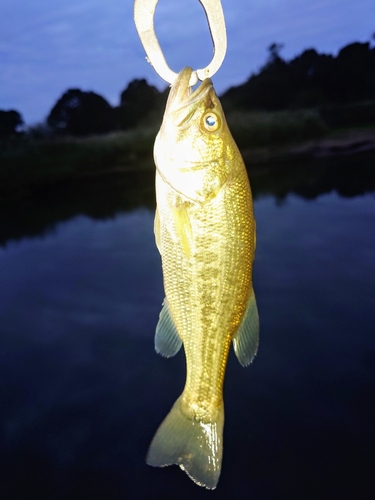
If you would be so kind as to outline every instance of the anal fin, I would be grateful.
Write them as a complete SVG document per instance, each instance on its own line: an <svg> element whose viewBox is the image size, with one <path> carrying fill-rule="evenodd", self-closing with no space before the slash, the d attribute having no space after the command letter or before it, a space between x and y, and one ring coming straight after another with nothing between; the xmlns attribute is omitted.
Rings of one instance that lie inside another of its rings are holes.
<svg viewBox="0 0 375 500"><path fill-rule="evenodd" d="M158 354L167 357L172 357L179 351L182 345L182 342L179 336L175 325L170 313L166 297L164 300L162 309L160 313L155 335L155 349Z"/></svg>
<svg viewBox="0 0 375 500"><path fill-rule="evenodd" d="M239 361L242 366L248 366L252 361L257 352L259 341L259 316L254 291L252 291L239 328L233 339L233 345L235 353Z"/></svg>

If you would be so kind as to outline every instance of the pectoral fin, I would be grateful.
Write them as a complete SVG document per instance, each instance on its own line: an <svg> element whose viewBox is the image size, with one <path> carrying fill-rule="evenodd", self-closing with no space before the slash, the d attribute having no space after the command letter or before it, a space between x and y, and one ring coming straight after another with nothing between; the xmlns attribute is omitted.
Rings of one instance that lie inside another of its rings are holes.
<svg viewBox="0 0 375 500"><path fill-rule="evenodd" d="M236 356L242 366L246 366L251 363L257 351L259 340L259 319L256 301L254 292L252 291L242 320L238 330L233 339L233 344Z"/></svg>
<svg viewBox="0 0 375 500"><path fill-rule="evenodd" d="M155 335L155 349L158 354L167 357L173 357L179 350L181 348L182 342L179 336L175 325L169 310L167 299L165 297L162 309L160 313Z"/></svg>
<svg viewBox="0 0 375 500"><path fill-rule="evenodd" d="M161 244L160 225L160 218L158 210L156 208L154 223L154 232L156 245L159 251L160 254L161 252Z"/></svg>
<svg viewBox="0 0 375 500"><path fill-rule="evenodd" d="M254 219L254 252L255 254L257 240L256 235L256 222Z"/></svg>

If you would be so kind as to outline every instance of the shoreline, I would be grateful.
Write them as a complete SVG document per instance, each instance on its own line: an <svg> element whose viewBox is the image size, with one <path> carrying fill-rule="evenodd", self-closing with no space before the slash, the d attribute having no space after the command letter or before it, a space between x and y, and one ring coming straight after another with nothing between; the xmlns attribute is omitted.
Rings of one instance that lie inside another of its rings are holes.
<svg viewBox="0 0 375 500"><path fill-rule="evenodd" d="M375 155L375 128L364 128L362 129L354 129L332 132L326 136L318 139L309 140L296 144L290 144L283 146L273 146L258 148L241 148L240 150L248 170L261 172L265 170L270 174L282 166L298 164L305 162L310 165L317 161L339 157L353 158L357 155ZM0 205L16 202L21 199L35 195L41 190L63 184L72 184L92 179L97 179L101 177L126 174L130 175L141 172L150 172L154 167L151 150L149 156L130 154L123 164L118 164L112 167L106 168L65 171L56 171L55 175L42 176L35 178L24 179L20 177L18 182L14 182L16 177L8 177L11 181L9 185L3 184L0 190Z"/></svg>
<svg viewBox="0 0 375 500"><path fill-rule="evenodd" d="M336 131L325 137L319 139L309 140L299 144L276 147L250 149L242 149L241 153L246 164L249 166L259 167L263 165L268 167L272 163L282 163L300 161L312 161L324 158L329 158L339 156L349 156L364 153L375 153L375 129L356 129L341 131Z"/></svg>

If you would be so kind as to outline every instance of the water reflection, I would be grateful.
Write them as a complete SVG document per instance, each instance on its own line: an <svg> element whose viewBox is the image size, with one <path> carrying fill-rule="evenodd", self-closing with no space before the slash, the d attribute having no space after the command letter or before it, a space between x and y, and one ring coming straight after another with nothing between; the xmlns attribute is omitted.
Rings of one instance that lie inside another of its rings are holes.
<svg viewBox="0 0 375 500"><path fill-rule="evenodd" d="M0 245L5 243L9 240L15 240L28 236L41 236L52 230L56 223L70 219L78 214L87 215L95 219L103 219L114 216L120 211L128 211L138 207L154 208L155 204L154 183L155 176L154 167L150 165L150 168L137 171L79 179L61 182L55 185L47 186L30 197L21 199L18 203L12 203L2 206L0 212Z"/></svg>
<svg viewBox="0 0 375 500"><path fill-rule="evenodd" d="M352 197L375 191L375 157L373 153L339 157L329 157L304 161L292 161L274 165L269 167L251 170L251 182L255 197L259 195L272 195L281 200L291 193L296 194L306 199L314 199L323 194L335 192L345 197Z"/></svg>
<svg viewBox="0 0 375 500"><path fill-rule="evenodd" d="M176 468L156 469L144 465L145 454L154 431L183 388L185 367L182 353L169 361L154 354L153 335L163 295L160 261L153 239L153 212L144 208L125 211L123 195L111 195L108 189L106 200L114 202L104 221L79 214L101 209L87 204L68 220L69 208L60 208L63 221L39 238L10 239L0 251L0 352L1 406L0 485L5 499L138 499L151 498L176 499L207 498L213 494L198 488ZM375 360L375 311L373 306L375 271L375 200L373 194L344 199L334 192L309 201L289 193L281 205L271 196L258 196L255 204L258 232L258 243L254 279L261 320L261 342L258 356L251 369L242 369L231 353L225 386L226 423L223 471L215 497L262 500L371 498L374 485L373 475ZM67 199L62 192L50 202L39 200L40 207L80 199L74 193ZM150 197L134 193L140 204L152 202L152 183L150 179ZM49 226L37 223L31 232ZM124 210L113 216L116 203Z"/></svg>
<svg viewBox="0 0 375 500"><path fill-rule="evenodd" d="M51 231L56 223L67 220L79 214L86 215L96 219L103 219L114 216L119 212L123 212L142 207L154 209L155 205L154 182L154 167L150 164L148 169L114 174L110 176L98 176L89 180L86 178L72 182L66 181L53 186L48 186L31 197L22 199L17 203L2 206L0 213L0 245L4 245L9 240L15 240L28 236L40 236ZM270 165L248 165L254 198L271 195L282 201L288 194L293 193L307 199L314 199L320 195L334 191L343 196L352 197L375 191L375 157L373 153L365 153L339 158L335 157L306 161L292 161Z"/></svg>

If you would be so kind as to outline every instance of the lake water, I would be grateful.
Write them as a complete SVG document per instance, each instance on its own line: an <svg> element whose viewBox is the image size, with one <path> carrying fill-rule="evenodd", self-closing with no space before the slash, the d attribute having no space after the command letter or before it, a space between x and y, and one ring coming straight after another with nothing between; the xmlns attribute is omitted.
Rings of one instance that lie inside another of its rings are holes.
<svg viewBox="0 0 375 500"><path fill-rule="evenodd" d="M35 222L44 210L52 213L63 197L56 194L42 205L25 206L16 217L34 222L38 228L3 232L0 253L0 340L1 496L5 499L166 499L229 499L280 500L369 499L374 497L375 391L375 197L373 192L343 198L334 190L309 200L284 191L282 196L259 195L254 203L258 234L254 281L261 322L259 353L251 367L241 368L231 352L226 375L223 473L215 493L196 487L177 466L157 470L145 464L145 456L154 432L183 388L185 367L182 351L173 359L163 359L153 351L153 336L163 298L161 267L153 236L153 211L140 201L134 209L114 209L111 213L84 215L85 210L73 210L39 225Z"/></svg>

